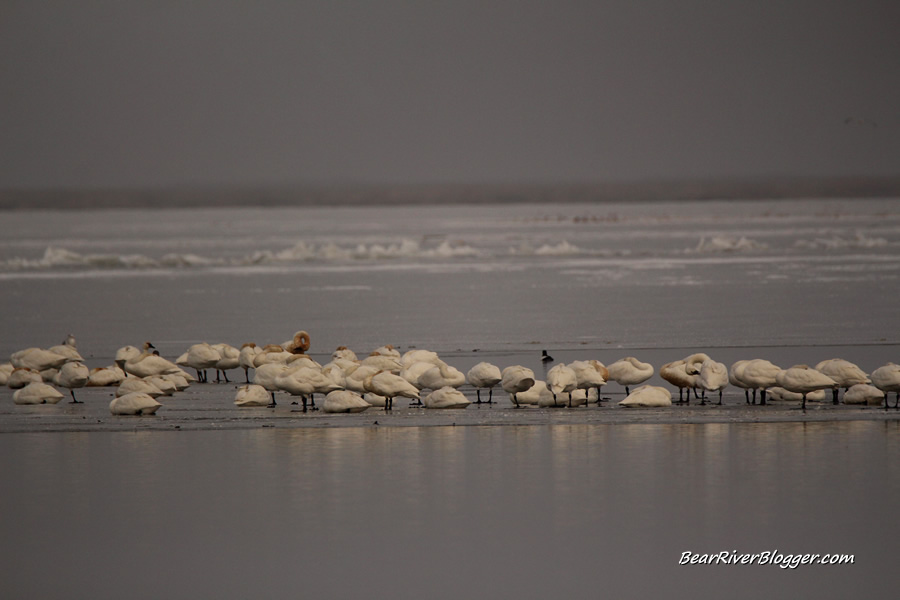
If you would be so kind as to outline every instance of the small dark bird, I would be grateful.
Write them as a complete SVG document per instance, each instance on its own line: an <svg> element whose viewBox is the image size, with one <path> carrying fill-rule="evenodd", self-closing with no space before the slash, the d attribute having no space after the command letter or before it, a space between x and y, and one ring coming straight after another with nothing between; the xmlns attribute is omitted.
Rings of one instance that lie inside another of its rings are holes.
<svg viewBox="0 0 900 600"><path fill-rule="evenodd" d="M542 354L541 359L544 362L549 362L554 360L547 352L546 350L542 350Z"/></svg>

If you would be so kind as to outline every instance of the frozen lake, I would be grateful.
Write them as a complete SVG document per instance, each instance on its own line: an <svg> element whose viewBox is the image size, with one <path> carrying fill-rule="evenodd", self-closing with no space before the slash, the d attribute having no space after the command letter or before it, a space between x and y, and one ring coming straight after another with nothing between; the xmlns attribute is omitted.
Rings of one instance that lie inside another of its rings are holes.
<svg viewBox="0 0 900 600"><path fill-rule="evenodd" d="M812 406L805 417L791 407L742 407L743 394L729 388L724 409L689 407L632 412L610 406L558 411L512 411L508 405L433 415L409 409L348 415L294 414L289 404L242 413L233 407L234 386L205 385L169 400L152 419L114 418L108 413L110 390L83 390L85 405L14 406L9 389L0 391L0 509L6 517L0 552L8 569L0 590L7 597L168 598L323 597L643 597L665 593L677 597L891 596L883 584L900 546L900 533L890 516L900 488L898 418L885 409ZM722 362L761 357L786 367L840 356L870 371L889 361L899 362L900 202L889 200L453 206L6 212L0 250L0 358L29 346L51 347L72 332L89 367L106 366L119 346L150 341L171 359L197 341L280 343L300 328L311 332L311 356L323 363L338 344L363 354L383 344L433 349L463 371L480 360L540 368L540 350L546 348L560 361L596 358L608 364L628 354L658 365L701 349ZM677 566L682 552L772 551L855 554L853 566ZM603 390L616 404L622 390L612 384Z"/></svg>

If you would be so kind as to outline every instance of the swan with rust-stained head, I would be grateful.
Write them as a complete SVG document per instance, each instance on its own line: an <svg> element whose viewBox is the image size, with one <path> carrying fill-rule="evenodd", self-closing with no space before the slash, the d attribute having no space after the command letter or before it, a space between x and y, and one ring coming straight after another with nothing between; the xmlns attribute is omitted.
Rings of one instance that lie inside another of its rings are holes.
<svg viewBox="0 0 900 600"><path fill-rule="evenodd" d="M311 343L310 335L305 330L300 330L295 333L292 339L282 344L282 346L285 350L294 354L304 354L309 350Z"/></svg>

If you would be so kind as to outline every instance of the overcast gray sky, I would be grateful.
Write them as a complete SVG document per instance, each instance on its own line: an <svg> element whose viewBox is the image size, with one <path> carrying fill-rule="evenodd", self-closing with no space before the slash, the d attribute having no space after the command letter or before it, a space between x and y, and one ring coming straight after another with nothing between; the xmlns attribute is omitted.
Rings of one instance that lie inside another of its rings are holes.
<svg viewBox="0 0 900 600"><path fill-rule="evenodd" d="M6 0L0 4L0 187L216 184L290 184L308 182L577 182L730 177L900 174L900 3L894 1L766 0L739 2L686 0L542 1L267 1L79 2Z"/></svg>

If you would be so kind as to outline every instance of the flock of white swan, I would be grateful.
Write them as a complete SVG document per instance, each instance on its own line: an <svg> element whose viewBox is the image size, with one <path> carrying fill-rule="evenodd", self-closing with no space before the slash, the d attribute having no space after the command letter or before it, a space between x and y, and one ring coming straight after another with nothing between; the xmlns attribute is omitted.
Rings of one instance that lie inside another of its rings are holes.
<svg viewBox="0 0 900 600"><path fill-rule="evenodd" d="M207 383L207 370L216 369L216 380L228 382L227 370L243 369L246 384L237 388L234 404L243 407L277 405L276 393L286 393L306 410L317 410L315 394L324 395L323 411L334 413L354 413L378 406L389 412L396 397L410 399L411 405L429 408L464 408L473 402L458 388L467 385L475 389L476 403L493 403L493 389L499 385L515 407L576 407L602 401L601 387L612 381L625 388L626 398L617 404L626 407L661 407L673 405L671 392L662 386L644 385L656 372L652 365L629 356L607 366L594 359L554 365L541 381L530 368L515 364L502 369L487 362L479 362L465 374L441 359L436 352L416 348L402 354L391 345L381 346L362 359L345 346L338 347L325 366L307 356L310 334L301 330L285 343L260 346L250 342L239 348L225 344L200 343L192 345L173 362L159 355L152 344L120 347L111 366L88 369L71 334L62 344L45 349L34 347L14 352L7 363L0 364L0 383L14 389L14 404L56 404L65 396L56 387L69 389L72 403L79 403L74 390L87 386L113 386L117 389L109 408L113 415L152 415L162 406L158 399L183 390L194 382ZM718 404L722 404L722 391L730 385L744 390L747 404L766 404L767 399L799 401L804 410L808 400L825 401L825 390L831 390L834 405L839 402L839 389L844 389L843 403L889 406L888 393L896 393L894 408L900 407L900 366L889 363L868 374L847 360L833 359L820 362L814 369L804 364L783 369L764 359L739 360L729 368L701 352L660 366L657 374L680 391L677 403L690 403L691 392L702 405L707 403L707 394L718 394ZM544 351L542 359L546 364L554 360ZM194 369L196 377L184 369Z"/></svg>

